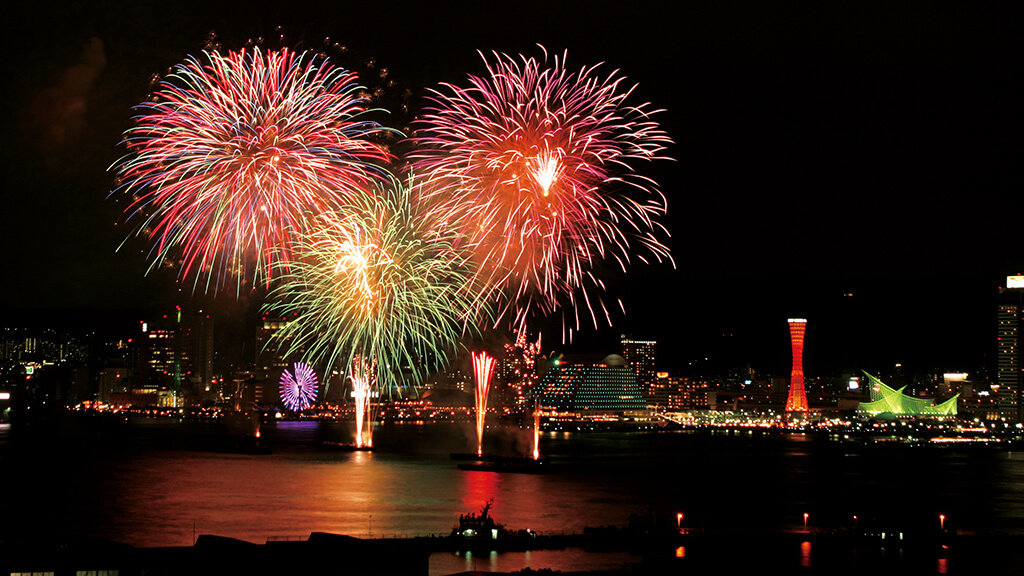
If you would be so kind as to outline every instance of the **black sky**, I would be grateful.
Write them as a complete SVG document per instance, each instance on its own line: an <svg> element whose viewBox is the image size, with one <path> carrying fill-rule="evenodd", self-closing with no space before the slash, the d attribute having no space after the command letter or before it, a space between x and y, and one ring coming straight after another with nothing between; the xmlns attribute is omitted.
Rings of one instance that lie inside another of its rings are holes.
<svg viewBox="0 0 1024 576"><path fill-rule="evenodd" d="M152 79L200 48L212 31L228 49L283 27L289 44L315 46L328 37L349 47L353 58L372 56L402 85L417 94L441 81L459 83L482 68L477 50L540 55L537 43L556 53L568 50L570 67L604 63L639 84L635 96L665 110L659 119L676 143L669 152L676 160L646 167L669 198L668 224L676 267L635 267L628 275L610 274L611 299L622 296L628 313L613 328L577 335L577 347L612 348L620 330L658 339L669 368L734 347L768 370L788 363L787 316L808 316L808 369L873 368L898 361L975 371L994 347L993 293L1006 274L1024 270L1021 252L1021 8L986 3L656 2L518 2L508 5L475 2L149 3L132 1L68 7L25 3L10 10L10 47L3 60L2 199L0 308L143 308L179 300L172 272L145 275L144 243L132 240L116 252L128 230L114 225L122 208L108 197L119 136L130 124L131 107L145 97Z"/></svg>

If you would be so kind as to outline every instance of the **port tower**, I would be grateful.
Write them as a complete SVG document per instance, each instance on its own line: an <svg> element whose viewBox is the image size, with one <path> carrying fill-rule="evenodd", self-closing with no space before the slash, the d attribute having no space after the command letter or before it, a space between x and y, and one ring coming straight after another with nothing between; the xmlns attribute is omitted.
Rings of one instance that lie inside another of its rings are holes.
<svg viewBox="0 0 1024 576"><path fill-rule="evenodd" d="M790 385L785 410L787 412L805 412L809 411L804 385L804 376L802 364L802 358L804 338L807 320L802 318L788 318L791 339L792 353L792 365Z"/></svg>

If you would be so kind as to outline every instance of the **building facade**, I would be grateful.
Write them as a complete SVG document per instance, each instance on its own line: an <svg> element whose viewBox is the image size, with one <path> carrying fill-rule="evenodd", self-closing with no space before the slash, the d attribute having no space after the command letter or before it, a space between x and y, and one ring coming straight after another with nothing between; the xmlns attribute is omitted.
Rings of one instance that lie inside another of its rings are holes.
<svg viewBox="0 0 1024 576"><path fill-rule="evenodd" d="M620 354L626 360L628 368L634 372L638 384L646 397L650 398L655 394L657 385L656 368L656 356L657 342L652 340L636 340L627 335L623 334L620 338Z"/></svg>
<svg viewBox="0 0 1024 576"><path fill-rule="evenodd" d="M621 356L612 355L597 363L558 365L545 373L535 388L535 398L539 408L551 418L567 421L625 421L646 420L650 418L648 406L634 373Z"/></svg>
<svg viewBox="0 0 1024 576"><path fill-rule="evenodd" d="M1023 371L1021 340L1024 323L1024 276L1008 276L1005 287L1000 288L998 296L997 339L997 379L998 389L996 394L999 416L1008 421L1019 422L1023 421L1021 396Z"/></svg>

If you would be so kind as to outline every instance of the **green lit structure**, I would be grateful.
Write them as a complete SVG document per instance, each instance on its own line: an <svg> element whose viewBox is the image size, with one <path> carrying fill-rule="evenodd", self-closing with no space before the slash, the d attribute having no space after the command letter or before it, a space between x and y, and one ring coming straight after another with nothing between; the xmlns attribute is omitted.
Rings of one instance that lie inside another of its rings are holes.
<svg viewBox="0 0 1024 576"><path fill-rule="evenodd" d="M581 364L557 365L547 372L537 385L534 392L534 398L545 415L560 420L578 421L593 420L628 420L649 419L648 404L637 381L635 372L627 367L624 359L617 355L610 355L598 364Z"/></svg>
<svg viewBox="0 0 1024 576"><path fill-rule="evenodd" d="M875 377L868 373L864 372L870 382L870 393L871 401L859 403L858 412L873 416L888 413L897 416L956 416L958 394L940 404L936 404L934 399L912 397L904 393L905 386L897 390L888 386Z"/></svg>

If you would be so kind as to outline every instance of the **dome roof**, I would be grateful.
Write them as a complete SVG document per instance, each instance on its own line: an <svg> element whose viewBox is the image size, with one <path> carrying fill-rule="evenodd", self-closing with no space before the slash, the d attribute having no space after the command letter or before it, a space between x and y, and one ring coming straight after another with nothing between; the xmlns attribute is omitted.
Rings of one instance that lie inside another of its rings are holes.
<svg viewBox="0 0 1024 576"><path fill-rule="evenodd" d="M627 365L627 361L620 355L616 354L612 354L605 357L602 361L603 364L609 367L624 367Z"/></svg>

